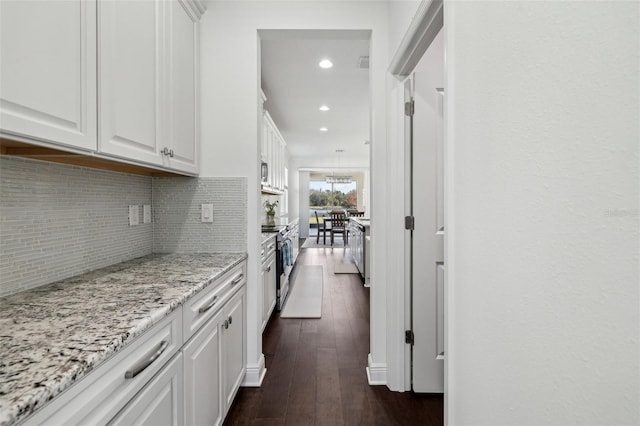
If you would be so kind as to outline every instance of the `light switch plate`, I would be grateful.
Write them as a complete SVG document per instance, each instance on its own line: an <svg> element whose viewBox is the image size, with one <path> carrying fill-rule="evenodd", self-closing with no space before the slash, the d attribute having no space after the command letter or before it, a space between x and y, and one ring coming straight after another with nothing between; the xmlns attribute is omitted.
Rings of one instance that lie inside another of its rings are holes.
<svg viewBox="0 0 640 426"><path fill-rule="evenodd" d="M129 226L135 226L139 224L139 206L137 205L129 205Z"/></svg>
<svg viewBox="0 0 640 426"><path fill-rule="evenodd" d="M143 205L143 223L147 224L150 223L151 223L151 205Z"/></svg>
<svg viewBox="0 0 640 426"><path fill-rule="evenodd" d="M201 222L206 223L212 223L213 221L213 204L202 204L201 207Z"/></svg>

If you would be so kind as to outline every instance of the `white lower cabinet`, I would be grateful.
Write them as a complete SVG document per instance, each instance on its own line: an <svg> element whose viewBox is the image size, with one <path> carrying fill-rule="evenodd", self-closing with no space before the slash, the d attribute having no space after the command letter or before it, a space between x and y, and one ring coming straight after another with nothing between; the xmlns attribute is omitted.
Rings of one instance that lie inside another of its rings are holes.
<svg viewBox="0 0 640 426"><path fill-rule="evenodd" d="M246 292L244 286L227 304L225 311L226 318L224 323L225 327L223 331L223 351L224 355L222 364L225 402L225 416L231 405L245 374L246 354L244 343L246 339L246 326L245 322L246 300Z"/></svg>
<svg viewBox="0 0 640 426"><path fill-rule="evenodd" d="M24 425L77 425L81 424L102 425L221 425L245 376L246 354L246 273L246 261L230 270L123 349L26 420Z"/></svg>
<svg viewBox="0 0 640 426"><path fill-rule="evenodd" d="M233 401L245 372L245 322L246 290L242 286L225 304L193 337L183 348L184 370L184 389L185 425L218 425L222 423Z"/></svg>
<svg viewBox="0 0 640 426"><path fill-rule="evenodd" d="M179 353L173 358L117 416L112 420L111 425L124 425L177 426L182 424L183 398L183 383L182 354Z"/></svg>
<svg viewBox="0 0 640 426"><path fill-rule="evenodd" d="M265 329L269 319L275 307L276 301L276 265L275 248L262 265L262 280L263 302L262 331Z"/></svg>
<svg viewBox="0 0 640 426"><path fill-rule="evenodd" d="M203 326L183 348L184 374L184 397L185 425L218 425L222 423L223 419L222 401L220 389L221 377L221 326L224 316L224 312L220 311Z"/></svg>
<svg viewBox="0 0 640 426"><path fill-rule="evenodd" d="M151 387L155 385L155 378L165 374L178 374L173 370L163 373L164 369L179 352L182 345L182 310L178 309L172 313L93 371L25 421L24 425L103 425L118 417L122 409L128 406ZM154 393L154 389L148 392Z"/></svg>

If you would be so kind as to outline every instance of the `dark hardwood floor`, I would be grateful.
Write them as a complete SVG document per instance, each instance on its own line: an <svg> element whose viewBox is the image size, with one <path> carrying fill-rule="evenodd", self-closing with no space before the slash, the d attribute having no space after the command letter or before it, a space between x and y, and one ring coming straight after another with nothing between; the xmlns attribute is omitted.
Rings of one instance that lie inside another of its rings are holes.
<svg viewBox="0 0 640 426"><path fill-rule="evenodd" d="M344 248L311 248L302 250L296 264L323 265L323 296L322 319L281 319L278 312L274 313L263 336L263 352L266 358L267 373L261 388L241 388L225 421L225 425L443 425L443 398L439 396L392 392L385 386L368 386L365 370L369 348L369 289L364 287L359 276L355 274L333 274L333 262L346 256ZM291 276L294 287L298 267Z"/></svg>

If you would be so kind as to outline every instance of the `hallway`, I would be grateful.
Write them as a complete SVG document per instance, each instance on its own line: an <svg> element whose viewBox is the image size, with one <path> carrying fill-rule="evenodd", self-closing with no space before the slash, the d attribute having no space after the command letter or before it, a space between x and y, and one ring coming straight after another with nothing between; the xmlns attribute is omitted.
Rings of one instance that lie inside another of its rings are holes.
<svg viewBox="0 0 640 426"><path fill-rule="evenodd" d="M225 424L232 425L443 425L443 398L439 395L414 395L408 392L392 392L385 386L368 386L365 368L369 346L369 290L363 286L359 276L354 274L333 274L333 262L346 256L343 248L311 248L302 250L296 264L324 265L322 319L281 319L275 311L263 335L263 352L266 358L267 373L261 388L240 388ZM292 281L294 286L298 268L294 268Z"/></svg>

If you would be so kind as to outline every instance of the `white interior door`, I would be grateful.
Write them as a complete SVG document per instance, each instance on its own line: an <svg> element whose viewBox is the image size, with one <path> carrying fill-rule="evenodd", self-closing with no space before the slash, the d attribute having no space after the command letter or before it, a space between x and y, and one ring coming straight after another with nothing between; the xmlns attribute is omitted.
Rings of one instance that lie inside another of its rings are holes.
<svg viewBox="0 0 640 426"><path fill-rule="evenodd" d="M443 133L443 89L444 69L442 35L439 34L416 67L413 74L406 84L406 95L411 103L409 123L411 139L409 145L411 171L410 175L411 211L414 221L411 238L411 328L413 332L411 381L414 392L435 393L444 393L444 240Z"/></svg>

